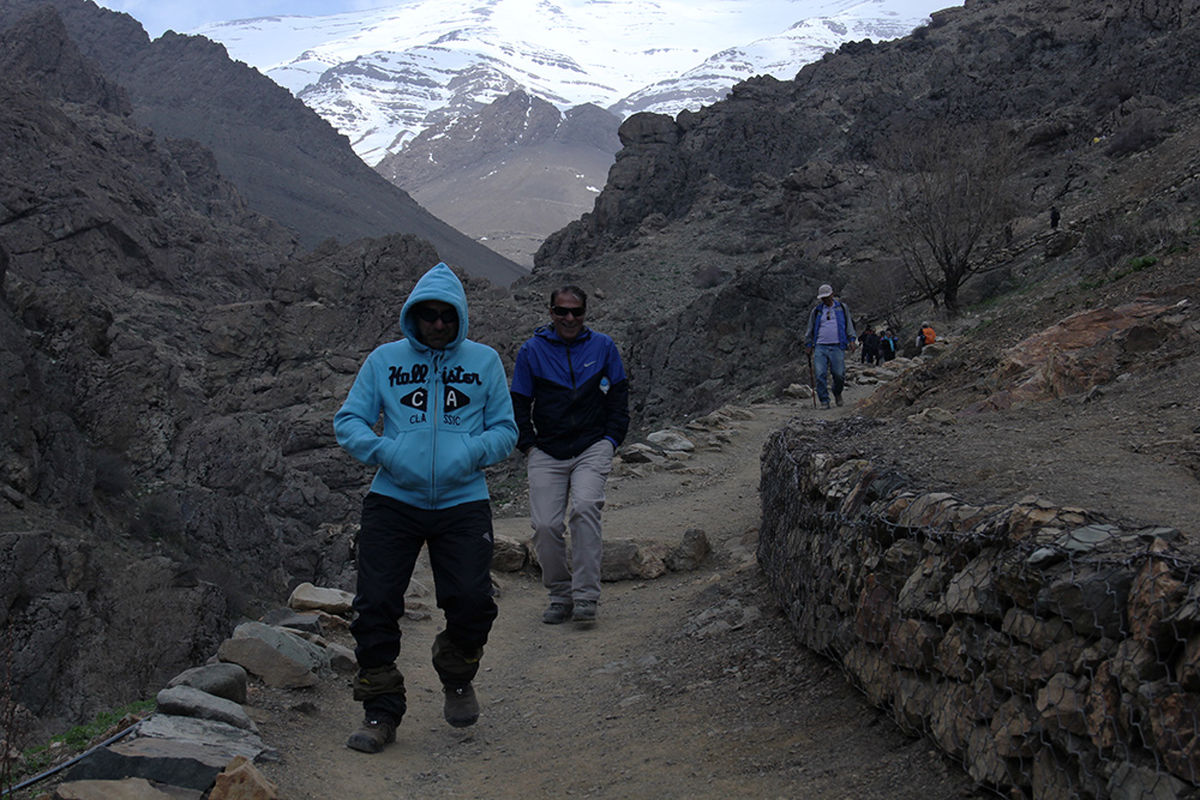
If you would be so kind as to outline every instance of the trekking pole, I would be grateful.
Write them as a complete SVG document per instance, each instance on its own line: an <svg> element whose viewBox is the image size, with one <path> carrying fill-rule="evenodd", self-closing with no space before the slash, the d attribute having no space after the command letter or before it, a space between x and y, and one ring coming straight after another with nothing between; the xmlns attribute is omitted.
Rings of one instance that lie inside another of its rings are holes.
<svg viewBox="0 0 1200 800"><path fill-rule="evenodd" d="M813 407L817 408L817 398L814 368L812 350L807 348L806 347L809 374L810 378L810 385Z"/></svg>

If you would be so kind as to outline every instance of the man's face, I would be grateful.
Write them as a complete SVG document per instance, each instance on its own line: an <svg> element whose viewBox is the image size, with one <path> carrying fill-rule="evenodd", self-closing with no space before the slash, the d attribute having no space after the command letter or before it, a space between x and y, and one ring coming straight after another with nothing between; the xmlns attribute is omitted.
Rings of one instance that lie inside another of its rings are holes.
<svg viewBox="0 0 1200 800"><path fill-rule="evenodd" d="M442 301L430 300L419 303L412 312L416 321L418 340L430 348L442 350L455 340L458 334L459 322L456 310L451 304Z"/></svg>
<svg viewBox="0 0 1200 800"><path fill-rule="evenodd" d="M828 295L820 299L826 306L832 306L834 300L833 295Z"/></svg>
<svg viewBox="0 0 1200 800"><path fill-rule="evenodd" d="M570 341L577 337L583 328L583 318L585 311L585 306L574 295L567 293L560 293L555 296L551 309L551 319L556 334L565 341Z"/></svg>

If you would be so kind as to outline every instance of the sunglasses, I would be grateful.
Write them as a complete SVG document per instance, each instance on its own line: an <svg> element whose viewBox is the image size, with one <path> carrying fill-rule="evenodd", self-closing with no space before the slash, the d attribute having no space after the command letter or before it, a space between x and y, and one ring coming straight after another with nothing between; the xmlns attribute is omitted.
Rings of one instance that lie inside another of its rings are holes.
<svg viewBox="0 0 1200 800"><path fill-rule="evenodd" d="M585 307L572 307L554 306L550 309L555 316L562 317L572 316L576 318L580 318L584 316L585 312Z"/></svg>
<svg viewBox="0 0 1200 800"><path fill-rule="evenodd" d="M432 324L440 319L444 325L456 324L458 321L458 315L456 310L452 308L439 311L431 307L423 306L418 306L413 312L417 318L426 323Z"/></svg>

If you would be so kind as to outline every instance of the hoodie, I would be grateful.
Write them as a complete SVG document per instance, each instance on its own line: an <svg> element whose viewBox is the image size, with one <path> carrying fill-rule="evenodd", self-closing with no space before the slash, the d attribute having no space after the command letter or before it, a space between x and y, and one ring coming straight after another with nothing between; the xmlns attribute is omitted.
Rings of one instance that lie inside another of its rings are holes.
<svg viewBox="0 0 1200 800"><path fill-rule="evenodd" d="M370 490L419 508L433 510L490 498L482 469L507 457L516 442L517 430L503 366L494 349L469 339L466 294L460 281L449 267L440 262L421 277L401 309L400 324L405 338L378 346L364 361L343 405L333 418L337 442L358 461L378 467ZM453 305L460 319L456 338L444 350L435 350L418 341L418 323L411 311L418 303L434 299ZM373 430L382 413L383 425L380 435Z"/></svg>

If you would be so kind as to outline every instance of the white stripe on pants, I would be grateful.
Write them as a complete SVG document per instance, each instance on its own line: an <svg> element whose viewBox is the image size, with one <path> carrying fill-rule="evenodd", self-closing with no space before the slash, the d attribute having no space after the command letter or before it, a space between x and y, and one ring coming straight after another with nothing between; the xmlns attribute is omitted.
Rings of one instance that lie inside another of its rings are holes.
<svg viewBox="0 0 1200 800"><path fill-rule="evenodd" d="M598 600L600 592L600 573L602 552L601 529L601 513L605 500L605 482L612 468L614 448L609 440L601 439L579 455L568 459L555 459L535 447L530 449L527 464L534 547L542 570L543 583L551 598L567 600ZM565 538L568 499L570 503L571 558L569 566Z"/></svg>

